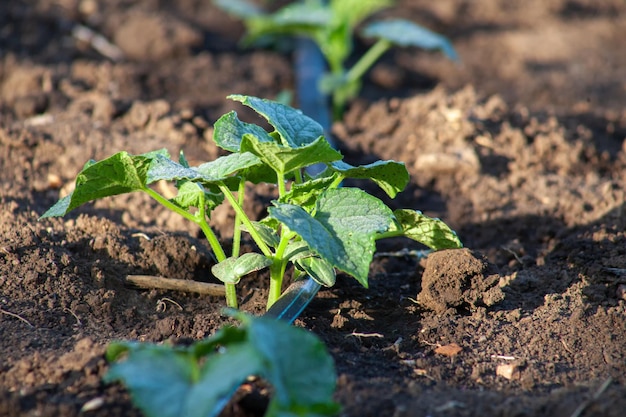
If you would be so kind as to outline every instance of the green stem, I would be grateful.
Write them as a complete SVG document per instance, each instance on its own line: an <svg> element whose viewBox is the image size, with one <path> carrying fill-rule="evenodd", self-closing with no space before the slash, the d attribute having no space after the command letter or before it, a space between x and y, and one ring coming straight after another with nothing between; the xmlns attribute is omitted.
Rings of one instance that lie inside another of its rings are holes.
<svg viewBox="0 0 626 417"><path fill-rule="evenodd" d="M217 237L206 221L205 211L204 207L199 208L199 216L194 215L178 206L172 203L155 191L149 188L145 188L144 191L154 199L165 207L179 214L183 217L198 225L202 230L210 245L216 258L217 262L221 262L226 259L226 255ZM225 289L227 306L233 308L237 308L238 304L235 285L231 284L225 283Z"/></svg>
<svg viewBox="0 0 626 417"><path fill-rule="evenodd" d="M239 215L242 222L246 227L251 236L261 251L266 257L271 258L274 256L271 250L263 240L256 230L256 229L243 210L243 209L227 186L222 184L218 186L222 192L231 205L235 211L236 215Z"/></svg>
<svg viewBox="0 0 626 417"><path fill-rule="evenodd" d="M232 257L234 258L239 256L241 241L241 226L242 220L240 214L236 212L234 227L233 238ZM237 201L239 206L242 207L244 202L245 186L245 180L241 179L239 183L238 190Z"/></svg>
<svg viewBox="0 0 626 417"><path fill-rule="evenodd" d="M335 189L339 187L345 178L343 175L339 175L328 187L330 189Z"/></svg>
<svg viewBox="0 0 626 417"><path fill-rule="evenodd" d="M286 189L285 178L284 174L279 172L276 172L277 176L277 181L279 192L279 197L281 197L286 193Z"/></svg>
<svg viewBox="0 0 626 417"><path fill-rule="evenodd" d="M374 64L392 45L388 40L383 39L379 39L357 62L347 73L346 76L348 82L353 82L359 80Z"/></svg>
<svg viewBox="0 0 626 417"><path fill-rule="evenodd" d="M268 309L277 301L281 294L283 278L285 273L287 263L285 259L283 259L284 253L291 238L291 234L282 234L281 240L276 250L273 263L270 268L270 286L266 309Z"/></svg>
<svg viewBox="0 0 626 417"><path fill-rule="evenodd" d="M187 219L198 225L204 233L215 255L218 262L223 261L226 257L225 253L215 234L206 221L203 214L200 218L174 204L150 188L146 188L144 191L161 204L170 210L175 212ZM204 214L204 210L201 211Z"/></svg>

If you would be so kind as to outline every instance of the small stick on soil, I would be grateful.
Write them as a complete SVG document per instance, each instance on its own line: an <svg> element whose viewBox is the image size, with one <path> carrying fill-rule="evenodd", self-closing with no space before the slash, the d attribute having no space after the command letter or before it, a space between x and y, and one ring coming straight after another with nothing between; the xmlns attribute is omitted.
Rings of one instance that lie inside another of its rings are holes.
<svg viewBox="0 0 626 417"><path fill-rule="evenodd" d="M499 355L491 355L491 358L494 359L510 360L514 360L517 358L513 356Z"/></svg>
<svg viewBox="0 0 626 417"><path fill-rule="evenodd" d="M14 317L22 321L28 325L30 327L34 327L29 321L22 317L17 314L13 313L10 312L0 308L0 313L8 315L12 317Z"/></svg>
<svg viewBox="0 0 626 417"><path fill-rule="evenodd" d="M613 378L609 376L598 389L590 399L581 403L571 415L570 417L579 417L591 403L597 400L606 390L610 386L613 381Z"/></svg>
<svg viewBox="0 0 626 417"><path fill-rule="evenodd" d="M76 325L78 326L82 326L82 323L78 316L71 310L68 308L64 308L64 311L68 312L75 318L77 322Z"/></svg>
<svg viewBox="0 0 626 417"><path fill-rule="evenodd" d="M352 336L359 337L369 337L384 338L384 335L383 335L379 333L365 333L353 332L350 334L346 335L346 337Z"/></svg>
<svg viewBox="0 0 626 417"><path fill-rule="evenodd" d="M155 289L174 290L184 292L192 292L206 295L221 296L225 295L224 285L207 283L189 280L172 279L158 276L138 275L128 275L126 278L126 282L134 286L146 289Z"/></svg>

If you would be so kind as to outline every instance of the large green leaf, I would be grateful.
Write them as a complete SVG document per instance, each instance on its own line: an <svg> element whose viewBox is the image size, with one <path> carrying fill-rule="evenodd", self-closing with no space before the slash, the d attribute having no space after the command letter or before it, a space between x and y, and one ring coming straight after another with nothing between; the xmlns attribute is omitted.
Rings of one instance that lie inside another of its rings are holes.
<svg viewBox="0 0 626 417"><path fill-rule="evenodd" d="M363 31L363 36L384 39L395 45L407 47L417 47L429 50L440 50L452 60L458 60L458 56L451 42L443 36L429 30L408 20L398 19L393 20L379 21L369 24Z"/></svg>
<svg viewBox="0 0 626 417"><path fill-rule="evenodd" d="M337 161L332 163L330 169L341 174L346 178L365 179L371 180L377 184L392 198L405 188L409 181L409 174L404 163L393 161L377 161L373 163L356 167L342 161Z"/></svg>
<svg viewBox="0 0 626 417"><path fill-rule="evenodd" d="M122 194L145 189L150 182L148 178L148 172L154 159L164 157L165 150L143 155L134 156L124 152L120 152L98 162L89 162L81 172L77 175L75 188L73 192L59 201L41 216L42 218L58 216L62 216L74 209L90 201L105 197Z"/></svg>
<svg viewBox="0 0 626 417"><path fill-rule="evenodd" d="M314 411L326 410L324 414L334 415L338 410L331 400L335 387L335 370L333 361L322 342L309 332L269 318L258 318L253 320L248 316L238 316L249 323L249 342L263 358L266 365L261 375L274 387L275 394L269 408L293 412L300 410L297 415L315 415ZM275 415L295 415L297 414L280 414Z"/></svg>
<svg viewBox="0 0 626 417"><path fill-rule="evenodd" d="M297 148L311 144L324 134L322 126L318 123L304 114L300 111L280 103L255 97L240 95L231 95L227 98L238 101L254 110L266 119L270 125L274 127L280 136L282 144L286 147Z"/></svg>
<svg viewBox="0 0 626 417"><path fill-rule="evenodd" d="M335 161L341 159L342 155L332 147L324 137L319 137L314 141L308 144L293 148L284 146L274 142L261 142L253 135L245 134L241 144L241 150L255 154L266 164L276 171L284 175L297 169L303 168L318 163L322 163Z"/></svg>
<svg viewBox="0 0 626 417"><path fill-rule="evenodd" d="M272 260L259 253L246 253L238 257L230 257L214 265L211 269L212 274L223 282L231 284L237 284L243 276L270 266L272 264Z"/></svg>
<svg viewBox="0 0 626 417"><path fill-rule="evenodd" d="M316 254L333 266L355 277L362 285L367 287L369 267L375 250L375 238L378 233L388 231L394 219L393 213L383 202L359 189L346 187L327 191L319 199L313 217L300 207L288 204L275 203L275 207L269 207L270 216L278 220L302 238Z"/></svg>
<svg viewBox="0 0 626 417"><path fill-rule="evenodd" d="M263 378L275 388L266 416L294 416L335 415L338 411L338 405L332 401L336 377L333 361L322 343L312 334L304 330L273 319L251 317L240 313L231 313L243 322L240 328L226 327L208 339L197 342L187 347L177 347L134 342L118 342L111 345L107 351L107 360L114 361L105 377L105 382L122 381L129 391L135 404L148 417L213 417L218 415L229 398L248 376L255 375Z"/></svg>
<svg viewBox="0 0 626 417"><path fill-rule="evenodd" d="M416 210L402 209L393 212L398 222L403 235L409 238L419 242L434 250L453 248L461 248L462 244L455 232L447 225L439 219L429 217Z"/></svg>

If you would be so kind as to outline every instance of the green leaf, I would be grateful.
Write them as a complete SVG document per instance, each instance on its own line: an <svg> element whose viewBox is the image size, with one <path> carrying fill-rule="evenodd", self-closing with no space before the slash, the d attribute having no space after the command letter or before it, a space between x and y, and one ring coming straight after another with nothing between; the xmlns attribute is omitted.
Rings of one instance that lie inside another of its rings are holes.
<svg viewBox="0 0 626 417"><path fill-rule="evenodd" d="M265 243L269 246L274 248L278 246L280 239L275 229L264 223L254 221L250 222L253 224L258 234ZM243 231L250 232L245 225L242 225L241 227Z"/></svg>
<svg viewBox="0 0 626 417"><path fill-rule="evenodd" d="M231 257L227 258L223 261L216 264L210 269L213 275L225 283L233 284L237 284L242 277L250 273L260 270L269 266L272 264L272 260L259 253L247 253L237 257Z"/></svg>
<svg viewBox="0 0 626 417"><path fill-rule="evenodd" d="M394 214L398 222L403 235L407 237L423 244L434 250L453 248L460 248L463 246L455 232L439 219L429 217L416 210L403 209L394 211Z"/></svg>
<svg viewBox="0 0 626 417"><path fill-rule="evenodd" d="M254 97L241 95L231 95L227 98L238 101L254 110L266 119L277 131L284 146L289 147L296 148L308 145L318 140L319 137L325 135L321 125L312 119L305 115L300 111L280 103Z"/></svg>
<svg viewBox="0 0 626 417"><path fill-rule="evenodd" d="M317 200L322 193L337 179L337 175L335 174L329 176L321 177L298 184L296 183L292 184L291 189L280 198L278 202L297 205L305 209L306 211L311 212L314 207Z"/></svg>
<svg viewBox="0 0 626 417"><path fill-rule="evenodd" d="M291 241L287 246L283 255L283 258L293 262L293 261L307 257L315 256L315 253L311 251L307 243L303 241Z"/></svg>
<svg viewBox="0 0 626 417"><path fill-rule="evenodd" d="M452 60L458 60L458 56L451 42L443 36L429 30L408 20L398 19L393 20L380 21L369 24L363 31L363 36L386 40L395 45L407 47L417 47L429 50L440 50Z"/></svg>
<svg viewBox="0 0 626 417"><path fill-rule="evenodd" d="M242 152L240 153L234 153L220 157L212 161L202 164L195 169L202 177L205 181L212 182L219 182L240 171L262 165L261 159L249 152Z"/></svg>
<svg viewBox="0 0 626 417"><path fill-rule="evenodd" d="M219 356L215 355L202 367L198 361L189 351L174 349L164 346L141 344L128 351L128 357L125 361L113 364L105 377L105 383L121 379L130 391L134 404L148 416L173 417L183 416L188 417L202 417L218 414L214 411L222 399L232 394L233 388L238 386L250 375L257 374L262 367L259 358L250 345L236 345L229 349L227 354ZM214 375L207 379L206 375Z"/></svg>
<svg viewBox="0 0 626 417"><path fill-rule="evenodd" d="M233 152L239 152L241 140L244 134L252 134L260 141L273 142L274 140L264 129L256 125L243 122L238 119L236 112L232 111L220 117L214 125L213 139L218 146L226 150Z"/></svg>
<svg viewBox="0 0 626 417"><path fill-rule="evenodd" d="M318 163L331 162L341 159L342 155L333 148L324 137L320 137L311 143L297 148L286 147L276 143L265 142L261 142L251 135L244 135L241 145L241 150L253 153L274 170L284 175L301 168Z"/></svg>
<svg viewBox="0 0 626 417"><path fill-rule="evenodd" d="M318 257L302 257L294 262L297 267L305 272L321 285L328 287L332 287L336 281L336 275L334 267L326 261Z"/></svg>
<svg viewBox="0 0 626 417"><path fill-rule="evenodd" d="M322 33L332 18L331 10L320 1L314 0L310 0L305 2L299 2L290 4L280 9L273 14L254 16L246 20L246 26L248 30L244 43L249 44L263 36L270 35L290 35L292 36L303 35L311 37L315 37L317 33Z"/></svg>
<svg viewBox="0 0 626 417"><path fill-rule="evenodd" d="M120 152L99 162L89 162L77 176L75 190L69 195L63 198L42 215L41 218L61 216L78 207L90 201L105 197L127 193L135 191L144 190L149 182L148 177L148 172L154 159L163 155L163 151L149 154L136 156L131 155L126 152Z"/></svg>
<svg viewBox="0 0 626 417"><path fill-rule="evenodd" d="M224 198L223 194L207 192L202 185L192 182L185 182L179 185L178 194L171 201L175 204L184 209L187 210L191 207L199 208L204 207L206 213L210 213L212 210L223 202Z"/></svg>
<svg viewBox="0 0 626 417"><path fill-rule="evenodd" d="M342 22L346 22L350 29L354 28L358 24L364 19L377 12L392 5L394 1L388 0L331 0L330 5L334 18Z"/></svg>
<svg viewBox="0 0 626 417"><path fill-rule="evenodd" d="M368 272L375 248L375 235L388 231L394 219L392 212L383 202L359 189L347 188L330 189L319 198L313 217L300 207L288 204L275 203L275 207L269 207L270 216L276 219L301 237L316 254L333 266L355 277L363 286L367 287Z"/></svg>
<svg viewBox="0 0 626 417"><path fill-rule="evenodd" d="M335 415L338 409L331 399L335 388L335 370L333 361L322 342L309 332L272 319L260 317L251 322L249 328L249 341L263 358L266 366L261 375L274 387L275 394L271 401L269 408L292 412L278 415L315 415L313 411L326 410L325 415Z"/></svg>
<svg viewBox="0 0 626 417"><path fill-rule="evenodd" d="M244 19L248 19L254 17L259 16L263 14L262 10L255 4L244 0L213 0L213 3L221 9L230 14L236 17Z"/></svg>
<svg viewBox="0 0 626 417"><path fill-rule="evenodd" d="M148 172L147 179L148 184L163 180L167 181L182 180L195 180L201 178L201 175L196 171L172 160L168 157L162 155L158 155L153 159Z"/></svg>
<svg viewBox="0 0 626 417"><path fill-rule="evenodd" d="M336 415L339 406L331 400L336 384L336 373L332 359L321 342L312 334L302 329L272 319L251 317L240 312L231 312L233 316L242 321L240 328L225 327L209 338L185 347L174 347L136 342L111 344L107 352L107 360L114 361L105 377L105 382L122 381L128 390L135 404L148 417L213 417L218 415L228 399L248 376L255 375L263 378L274 387L274 395L270 402L267 416L293 416Z"/></svg>
<svg viewBox="0 0 626 417"><path fill-rule="evenodd" d="M409 174L404 163L393 161L377 161L373 163L361 166L355 167L342 161L337 161L332 163L330 169L341 174L346 178L365 179L369 179L373 181L378 185L392 198L405 188L409 181Z"/></svg>

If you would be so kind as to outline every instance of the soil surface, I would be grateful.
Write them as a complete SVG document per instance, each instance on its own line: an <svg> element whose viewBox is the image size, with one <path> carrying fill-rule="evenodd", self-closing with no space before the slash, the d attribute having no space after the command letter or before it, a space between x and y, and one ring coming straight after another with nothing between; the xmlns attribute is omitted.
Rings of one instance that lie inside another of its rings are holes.
<svg viewBox="0 0 626 417"><path fill-rule="evenodd" d="M354 164L392 158L406 163L412 177L411 185L390 205L418 209L447 221L458 233L467 249L439 252L419 261L409 251L422 248L403 240L385 242L372 265L369 290L341 275L335 288L323 290L296 323L321 336L336 361L339 376L336 396L346 416L623 416L626 409L626 109L626 53L626 3L620 0L445 1L406 0L381 15L410 18L452 38L462 60L456 65L441 56L412 50L391 51L368 75L364 92L332 130L347 161ZM71 187L76 174L88 159L100 159L122 150L139 153L166 147L173 155L183 149L193 165L219 155L211 140L213 122L231 108L250 118L250 114L224 97L234 92L272 99L295 84L289 54L236 48L243 27L204 0L159 1L19 0L0 2L0 298L0 416L138 416L123 387L100 382L108 367L102 352L114 338L181 343L210 335L226 321L220 314L223 298L127 287L123 279L130 274L158 275L174 279L210 281L211 254L199 230L140 195L119 196L90 204L61 219L38 221L38 217ZM238 286L242 310L262 315L268 278L261 274ZM224 415L263 415L246 399L229 404ZM233 214L221 209L213 218L214 228L226 239ZM258 216L271 197L271 189L260 189L248 210ZM108 48L91 37L100 34L111 42Z"/></svg>

